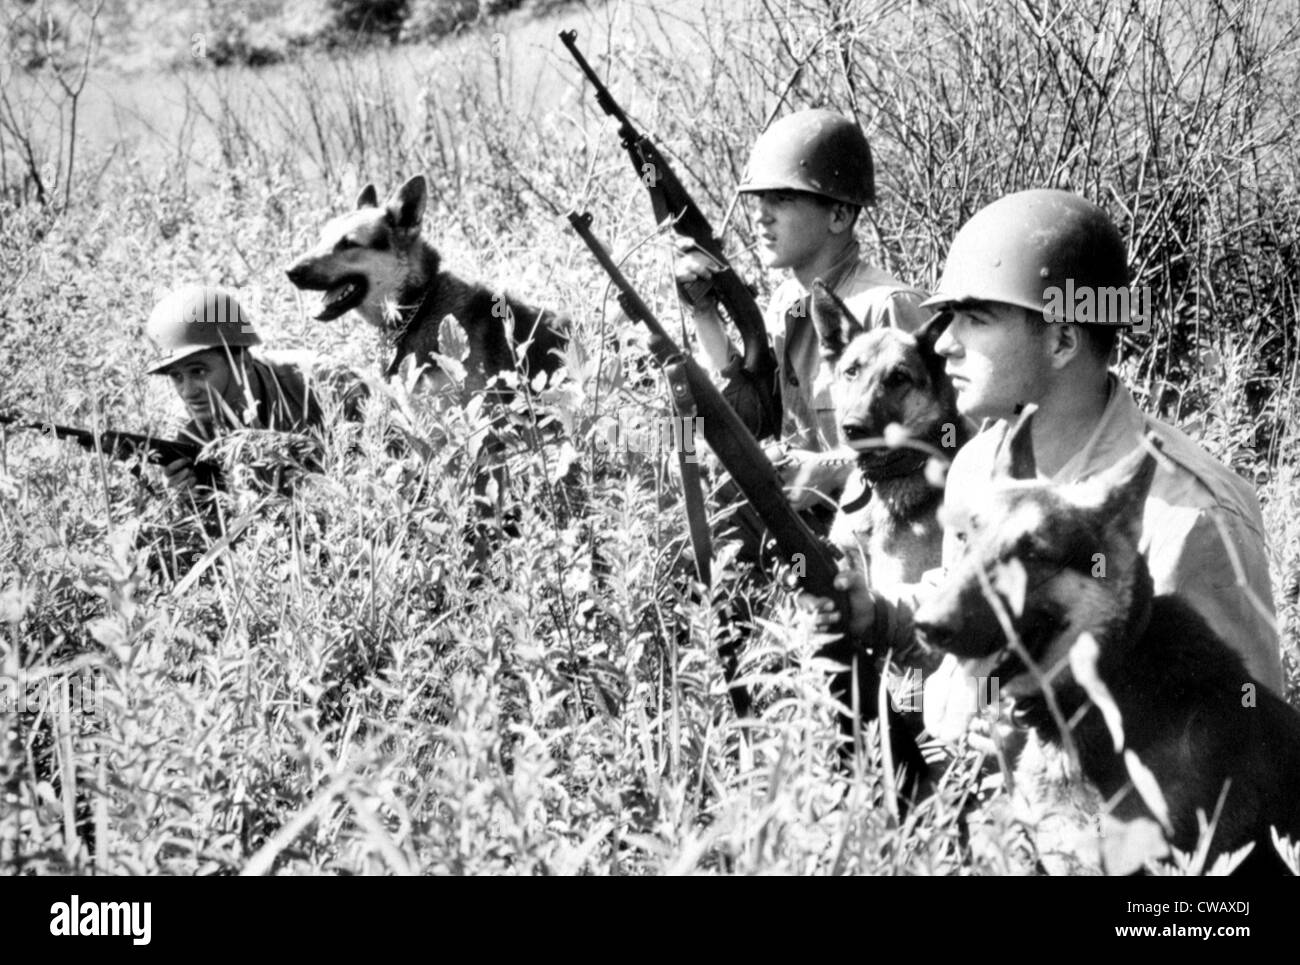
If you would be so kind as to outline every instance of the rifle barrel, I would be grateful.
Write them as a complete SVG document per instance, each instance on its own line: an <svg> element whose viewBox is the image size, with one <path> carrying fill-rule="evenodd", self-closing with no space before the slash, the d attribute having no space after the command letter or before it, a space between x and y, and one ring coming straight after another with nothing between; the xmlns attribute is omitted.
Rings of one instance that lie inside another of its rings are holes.
<svg viewBox="0 0 1300 965"><path fill-rule="evenodd" d="M559 37L581 70L595 89L598 103L606 113L619 121L622 135L625 141L636 141L640 136L630 119L617 103L608 89L576 45L577 31L572 29L560 31Z"/></svg>

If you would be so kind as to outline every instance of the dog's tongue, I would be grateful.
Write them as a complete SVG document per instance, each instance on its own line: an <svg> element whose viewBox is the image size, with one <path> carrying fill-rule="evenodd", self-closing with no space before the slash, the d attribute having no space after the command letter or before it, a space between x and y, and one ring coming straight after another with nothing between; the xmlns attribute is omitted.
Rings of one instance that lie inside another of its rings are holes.
<svg viewBox="0 0 1300 965"><path fill-rule="evenodd" d="M926 730L934 737L947 743L958 743L965 734L969 723L983 710L992 714L997 714L997 707L980 708L980 694L988 700L991 690L987 678L998 663L997 653L982 659L960 659L951 654L946 655L938 668L925 682L923 697L923 719Z"/></svg>
<svg viewBox="0 0 1300 965"><path fill-rule="evenodd" d="M327 295L322 301L322 307L314 317L315 321L331 321L339 316L342 312L338 300L331 301Z"/></svg>

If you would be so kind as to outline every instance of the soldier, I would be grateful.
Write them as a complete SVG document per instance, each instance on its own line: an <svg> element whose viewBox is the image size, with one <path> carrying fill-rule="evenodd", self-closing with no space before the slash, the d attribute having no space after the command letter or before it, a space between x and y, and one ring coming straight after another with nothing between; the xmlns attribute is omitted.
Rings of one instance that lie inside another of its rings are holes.
<svg viewBox="0 0 1300 965"><path fill-rule="evenodd" d="M317 388L301 365L258 358L251 349L262 342L247 311L229 291L209 286L191 285L173 291L155 306L146 326L147 335L160 352L147 371L170 378L190 418L181 436L205 444L227 431L241 427L307 434L320 429L323 415ZM168 485L178 493L193 495L197 479L192 461L183 457L162 468ZM260 470L255 474L261 483L272 484L271 474Z"/></svg>
<svg viewBox="0 0 1300 965"><path fill-rule="evenodd" d="M1243 658L1250 674L1279 694L1283 679L1260 509L1254 489L1179 430L1143 413L1109 365L1119 327L1133 323L1125 245L1115 225L1102 208L1070 192L1032 189L1007 196L978 211L955 236L937 293L923 304L951 316L936 346L956 390L959 411L985 428L956 455L945 483L944 569L961 555L962 522L979 509L981 493L991 484L995 452L1009 424L1028 403L1038 406L1031 430L1039 477L1058 483L1082 481L1118 463L1153 431L1164 452L1145 506L1140 549L1150 569L1156 594L1180 594ZM838 578L850 593L850 634L872 641L874 650L904 652L912 640L912 618L923 584L891 600L867 590L860 578L844 573ZM925 687L926 721L944 716L948 699L959 700L950 659ZM837 615L822 601L820 627L829 628Z"/></svg>
<svg viewBox="0 0 1300 965"><path fill-rule="evenodd" d="M842 299L866 329L892 325L913 332L925 320L919 306L925 294L864 261L854 231L861 209L875 200L872 156L867 140L856 123L833 111L817 109L796 112L772 124L756 141L739 192L755 197L762 256L767 267L789 270L791 277L775 291L766 317L778 361L777 386L783 414L780 450L774 452L797 509L820 504L832 516L836 498L852 469L851 461L818 458L840 444L829 392L832 367L824 361L810 314L810 286L818 277ZM701 361L726 376L736 373L741 359L723 327L707 282L715 270L711 260L685 240L674 271L692 296L692 312L703 352Z"/></svg>

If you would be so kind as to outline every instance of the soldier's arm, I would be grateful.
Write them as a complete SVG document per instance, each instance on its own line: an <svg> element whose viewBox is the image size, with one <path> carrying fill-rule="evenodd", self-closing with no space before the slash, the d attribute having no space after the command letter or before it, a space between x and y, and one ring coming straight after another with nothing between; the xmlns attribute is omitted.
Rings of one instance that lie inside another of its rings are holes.
<svg viewBox="0 0 1300 965"><path fill-rule="evenodd" d="M739 358L739 354L726 332L721 317L713 306L700 307L692 306L691 317L696 331L700 349L697 359L701 364L716 372L723 372Z"/></svg>
<svg viewBox="0 0 1300 965"><path fill-rule="evenodd" d="M718 264L697 247L689 238L679 237L677 241L677 252L674 264L674 273L684 301L688 304L699 342L700 350L697 359L702 365L718 373L726 370L739 355L726 332L722 319L717 309L718 301L712 289L711 280Z"/></svg>
<svg viewBox="0 0 1300 965"><path fill-rule="evenodd" d="M836 577L835 586L847 595L848 614L840 614L831 601L807 595L804 604L814 611L813 627L819 632L831 632L840 625L852 640L880 656L892 649L895 660L905 664L916 647L913 616L928 588L928 583L900 584L886 592L868 589L864 574L856 570L844 570Z"/></svg>

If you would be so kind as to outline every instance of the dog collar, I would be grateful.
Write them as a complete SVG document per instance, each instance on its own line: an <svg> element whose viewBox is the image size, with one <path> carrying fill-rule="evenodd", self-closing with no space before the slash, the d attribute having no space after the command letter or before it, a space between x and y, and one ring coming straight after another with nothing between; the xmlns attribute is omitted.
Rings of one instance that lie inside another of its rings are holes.
<svg viewBox="0 0 1300 965"><path fill-rule="evenodd" d="M397 373L402 359L408 354L406 342L412 332L418 331L421 324L428 315L434 302L433 296L437 287L431 283L425 287L424 294L414 313L398 328L392 333L393 357L385 372L385 378L389 378Z"/></svg>

